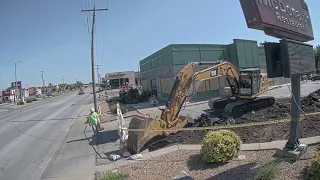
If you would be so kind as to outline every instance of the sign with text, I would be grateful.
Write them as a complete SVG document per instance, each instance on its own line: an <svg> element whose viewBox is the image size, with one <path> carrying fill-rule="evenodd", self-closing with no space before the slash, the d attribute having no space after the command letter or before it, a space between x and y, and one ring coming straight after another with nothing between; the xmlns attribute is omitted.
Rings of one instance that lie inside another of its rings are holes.
<svg viewBox="0 0 320 180"><path fill-rule="evenodd" d="M109 74L108 77L111 78L115 78L124 76L127 74L123 73L119 72L120 73Z"/></svg>
<svg viewBox="0 0 320 180"><path fill-rule="evenodd" d="M17 81L17 86L15 86L16 82L12 82L11 84L11 88L16 89L14 88L21 89L22 88L21 81Z"/></svg>
<svg viewBox="0 0 320 180"><path fill-rule="evenodd" d="M286 38L293 39L299 41L305 42L310 41L314 39L311 20L307 4L304 0L240 0L241 5L243 10L248 28L262 30L268 35L279 38Z"/></svg>
<svg viewBox="0 0 320 180"><path fill-rule="evenodd" d="M316 69L315 64L315 58L312 45L290 40L281 40L280 42L281 56L283 69L284 77L289 77L292 75L304 75L309 74L315 72Z"/></svg>

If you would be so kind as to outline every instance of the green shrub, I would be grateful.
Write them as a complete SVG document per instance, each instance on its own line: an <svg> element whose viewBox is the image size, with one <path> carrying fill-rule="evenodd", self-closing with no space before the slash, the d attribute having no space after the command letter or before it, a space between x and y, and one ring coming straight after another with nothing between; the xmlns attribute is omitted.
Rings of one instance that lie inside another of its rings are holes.
<svg viewBox="0 0 320 180"><path fill-rule="evenodd" d="M111 113L113 114L117 114L117 108L116 103L112 104L109 104L109 108ZM123 114L127 112L128 112L128 110L127 106L123 104L119 104L120 106L121 111Z"/></svg>
<svg viewBox="0 0 320 180"><path fill-rule="evenodd" d="M320 152L317 152L311 162L311 167L309 169L309 178L307 179L312 180L319 180L320 178Z"/></svg>
<svg viewBox="0 0 320 180"><path fill-rule="evenodd" d="M126 180L128 176L124 174L117 172L111 172L106 174L105 174L101 180Z"/></svg>
<svg viewBox="0 0 320 180"><path fill-rule="evenodd" d="M257 177L256 180L272 180L277 178L279 173L280 173L280 162L281 161L278 160L268 163L261 167L261 169L260 169Z"/></svg>
<svg viewBox="0 0 320 180"><path fill-rule="evenodd" d="M38 99L37 98L33 98L32 101L38 101Z"/></svg>
<svg viewBox="0 0 320 180"><path fill-rule="evenodd" d="M18 104L16 105L22 105L26 104L22 101L20 101L16 103Z"/></svg>
<svg viewBox="0 0 320 180"><path fill-rule="evenodd" d="M142 102L148 101L151 96L151 95L150 91L142 91L142 92L139 98L139 101Z"/></svg>
<svg viewBox="0 0 320 180"><path fill-rule="evenodd" d="M203 161L207 163L224 163L232 159L238 155L242 143L240 139L234 132L227 130L221 130L217 131L211 131L206 134L203 140L203 144L200 151L200 156Z"/></svg>
<svg viewBox="0 0 320 180"><path fill-rule="evenodd" d="M28 99L27 98L26 103L30 103L34 100L31 99Z"/></svg>
<svg viewBox="0 0 320 180"><path fill-rule="evenodd" d="M123 103L128 104L134 104L139 103L139 99L140 95L138 89L130 89L122 98Z"/></svg>

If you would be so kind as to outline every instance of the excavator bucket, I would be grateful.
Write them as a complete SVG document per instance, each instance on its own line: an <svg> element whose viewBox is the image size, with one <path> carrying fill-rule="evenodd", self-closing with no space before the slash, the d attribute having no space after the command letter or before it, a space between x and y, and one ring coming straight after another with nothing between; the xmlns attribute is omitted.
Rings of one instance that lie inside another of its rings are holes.
<svg viewBox="0 0 320 180"><path fill-rule="evenodd" d="M143 148L145 144L153 138L159 135L168 135L172 133L176 133L178 131L165 131L163 130L167 127L166 122L160 119L154 119L149 117L139 116L133 116L130 123L129 124L128 140L126 146L126 147L130 152L134 154L139 153L142 148ZM183 116L179 116L175 121L176 122L174 126L171 127L175 129L178 128L183 128L188 122L188 118ZM130 131L130 129L139 129L142 131Z"/></svg>
<svg viewBox="0 0 320 180"><path fill-rule="evenodd" d="M156 136L161 135L163 134L162 129L164 129L165 125L162 120L156 120L152 118L148 117L140 116L133 116L130 123L129 124L129 128L127 145L126 145L128 150L132 153L139 153L139 152L144 145L151 139ZM143 131L130 131L130 129L139 129ZM158 131L152 131L154 130L160 130Z"/></svg>

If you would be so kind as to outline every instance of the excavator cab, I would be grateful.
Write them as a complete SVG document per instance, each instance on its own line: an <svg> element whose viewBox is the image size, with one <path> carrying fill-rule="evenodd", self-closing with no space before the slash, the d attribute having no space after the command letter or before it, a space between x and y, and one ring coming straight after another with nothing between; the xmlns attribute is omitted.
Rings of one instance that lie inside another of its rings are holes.
<svg viewBox="0 0 320 180"><path fill-rule="evenodd" d="M260 83L261 79L260 70L259 68L252 68L248 69L244 69L239 71L240 76L239 81L239 87L240 91L239 94L240 96L251 97L259 93L260 89Z"/></svg>

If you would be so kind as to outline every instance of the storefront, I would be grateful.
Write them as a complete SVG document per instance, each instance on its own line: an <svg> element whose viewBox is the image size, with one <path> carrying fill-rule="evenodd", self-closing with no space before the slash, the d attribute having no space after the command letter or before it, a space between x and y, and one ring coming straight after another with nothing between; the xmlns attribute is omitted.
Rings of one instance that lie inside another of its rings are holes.
<svg viewBox="0 0 320 180"><path fill-rule="evenodd" d="M117 89L124 83L128 83L134 85L132 86L137 86L137 82L139 83L136 78L138 78L138 73L133 71L124 71L122 72L117 72L107 73L105 77L108 82L109 80L109 85L110 85L112 89Z"/></svg>

